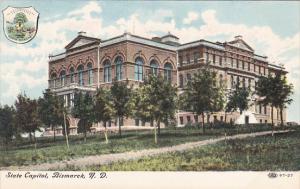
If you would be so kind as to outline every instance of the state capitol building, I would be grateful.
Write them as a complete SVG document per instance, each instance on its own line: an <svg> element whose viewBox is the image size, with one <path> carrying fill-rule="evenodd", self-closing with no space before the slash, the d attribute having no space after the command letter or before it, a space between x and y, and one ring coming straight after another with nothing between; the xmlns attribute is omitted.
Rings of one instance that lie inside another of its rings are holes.
<svg viewBox="0 0 300 189"><path fill-rule="evenodd" d="M66 107L73 107L74 94L78 91L94 93L99 87L110 87L112 84L112 80L121 81L127 81L129 85L137 86L148 74L161 75L168 81L178 87L178 93L184 91L187 83L192 77L195 72L202 67L205 63L210 62L210 66L217 72L218 81L224 83L228 92L237 84L255 90L255 85L260 75L266 76L284 68L269 63L267 57L256 54L253 48L248 45L241 36L236 36L232 41L226 42L211 42L203 39L183 44L179 44L179 38L169 33L161 37L154 37L150 39L128 33L108 39L104 40L87 36L85 32L79 32L77 37L65 46L65 52L60 54L49 56L49 89L58 95L64 97ZM227 114L227 122L231 121L237 123L242 123L246 120L250 123L271 123L271 107L258 105L253 97L249 103L253 104L250 108L241 115L237 112ZM189 122L193 123L201 121L201 118L195 115L191 112L186 112L178 110L176 115L177 121L177 126L182 126ZM122 121L124 126L152 126L152 124L138 120L126 119ZM205 122L224 121L224 112L218 112L205 117ZM76 134L79 121L68 114L68 124L71 134ZM280 122L279 110L274 109L274 124ZM96 123L92 128L97 131L102 126ZM108 123L108 127L115 127L115 121L113 120ZM286 121L286 112L284 109L283 114L283 120Z"/></svg>

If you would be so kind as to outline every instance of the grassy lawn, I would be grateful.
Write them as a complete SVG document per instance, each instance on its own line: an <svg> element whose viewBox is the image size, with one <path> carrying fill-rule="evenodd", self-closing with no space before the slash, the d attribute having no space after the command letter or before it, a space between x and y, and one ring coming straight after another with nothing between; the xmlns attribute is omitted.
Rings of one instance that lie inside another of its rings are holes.
<svg viewBox="0 0 300 189"><path fill-rule="evenodd" d="M238 127L223 129L225 128L207 128L205 134L202 133L202 129L196 127L176 128L167 128L161 130L161 135L157 144L154 143L153 131L148 130L146 131L123 131L122 137L120 138L117 133L109 135L109 144L105 143L104 134L98 134L88 136L87 142L83 142L83 135L74 136L70 136L69 140L70 146L70 150L67 149L64 137L57 137L56 142L53 142L53 138L38 138L36 149L33 144L29 143L28 139L23 139L23 141L14 141L8 148L0 147L0 167L12 166L28 165L48 162L52 162L72 159L89 155L97 155L130 151L135 151L144 149L155 148L174 145L189 142L198 141L223 136L226 130L227 135L231 135L241 133L254 132L266 130L270 130L270 126L263 126L247 127L243 127Z"/></svg>
<svg viewBox="0 0 300 189"><path fill-rule="evenodd" d="M199 129L162 129L158 144L154 144L154 138L153 131L148 130L146 131L123 131L121 139L117 133L109 135L109 143L106 145L103 134L89 135L86 142L83 141L83 136L80 135L76 136L70 136L69 140L70 146L70 150L67 149L64 137L57 137L56 142L53 142L53 138L39 138L37 144L37 148L35 149L34 145L29 143L30 142L26 139L22 142L12 145L6 150L4 147L0 148L0 167L15 165L27 165L48 162L60 161L90 155L97 155L113 153L118 153L128 151L134 151L151 148L155 148L174 145L187 142L194 141L203 140L220 136L220 133L208 132L208 134L204 135L199 134Z"/></svg>
<svg viewBox="0 0 300 189"><path fill-rule="evenodd" d="M184 171L207 171L216 170L220 171L241 170L266 171L267 170L300 170L300 130L292 132L279 134L275 134L275 137L269 136L262 136L253 138L249 137L245 139L239 139L223 141L216 144L194 149L184 152L177 152L165 154L153 157L148 157L137 160L125 161L114 163L109 165L86 167L85 170L104 171ZM69 168L73 170L74 166Z"/></svg>

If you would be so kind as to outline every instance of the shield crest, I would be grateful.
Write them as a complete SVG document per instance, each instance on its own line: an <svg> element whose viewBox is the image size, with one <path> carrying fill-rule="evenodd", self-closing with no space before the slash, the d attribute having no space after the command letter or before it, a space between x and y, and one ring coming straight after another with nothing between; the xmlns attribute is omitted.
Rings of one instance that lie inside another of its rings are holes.
<svg viewBox="0 0 300 189"><path fill-rule="evenodd" d="M5 35L9 40L13 42L23 44L21 43L26 43L33 39L37 33L39 13L32 7L12 7L8 6L7 8L2 11L3 15L3 28Z"/></svg>

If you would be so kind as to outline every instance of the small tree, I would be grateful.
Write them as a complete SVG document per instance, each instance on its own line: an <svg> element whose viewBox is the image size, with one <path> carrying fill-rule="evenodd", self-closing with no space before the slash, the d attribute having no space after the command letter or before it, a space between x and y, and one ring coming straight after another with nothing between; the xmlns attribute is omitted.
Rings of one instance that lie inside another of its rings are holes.
<svg viewBox="0 0 300 189"><path fill-rule="evenodd" d="M114 110L111 97L110 91L102 88L99 88L97 91L96 95L94 97L94 105L93 109L94 113L94 118L97 123L102 121L105 128L105 133L104 131L106 142L107 144L108 142L107 127L106 122L111 121L112 117L114 114Z"/></svg>
<svg viewBox="0 0 300 189"><path fill-rule="evenodd" d="M15 110L12 106L10 107L7 105L6 104L3 108L0 104L0 136L3 140L6 147L11 140L13 136L16 131L14 128L14 122Z"/></svg>
<svg viewBox="0 0 300 189"><path fill-rule="evenodd" d="M271 106L271 118L272 132L274 129L274 122L273 115L274 107L276 107L276 98L275 98L277 94L276 90L274 90L276 85L274 77L273 78L271 74L269 74L268 77L261 76L258 81L256 85L255 92L258 97L258 104L266 106L269 105Z"/></svg>
<svg viewBox="0 0 300 189"><path fill-rule="evenodd" d="M136 99L135 106L135 110L136 114L142 118L142 119L151 121L155 121L156 124L154 128L155 130L154 135L155 133L155 141L157 144L156 128L158 128L158 135L160 135L160 122L163 121L166 123L169 119L174 119L175 112L177 103L177 96L176 92L177 90L170 82L166 81L160 76L156 77L157 76L149 76L140 87L137 91Z"/></svg>
<svg viewBox="0 0 300 189"><path fill-rule="evenodd" d="M73 116L76 118L80 119L78 126L78 132L80 133L84 133L84 141L86 142L87 131L89 131L93 121L93 101L91 95L88 93L83 94L82 92L78 92L80 93L75 93L74 100L74 106L71 111Z"/></svg>
<svg viewBox="0 0 300 189"><path fill-rule="evenodd" d="M25 95L26 94L23 95L19 94L15 103L16 111L16 125L24 132L29 134L30 141L32 142L32 133L34 137L34 141L36 142L35 137L35 133L37 130L40 131L39 126L40 128L41 122L38 115L38 104L36 100L32 100Z"/></svg>
<svg viewBox="0 0 300 189"><path fill-rule="evenodd" d="M231 91L229 95L228 100L225 111L228 112L230 112L238 110L241 115L243 111L248 109L249 107L249 99L250 93L249 89L244 87L239 87L237 84L235 90Z"/></svg>
<svg viewBox="0 0 300 189"><path fill-rule="evenodd" d="M132 111L131 99L132 95L132 89L128 87L127 83L120 82L114 81L112 86L110 90L111 90L111 94L112 104L114 108L114 112L115 116L117 119L117 124L119 128L119 136L121 136L121 119L123 122L123 118L128 116L131 115Z"/></svg>
<svg viewBox="0 0 300 189"><path fill-rule="evenodd" d="M46 127L51 128L54 134L53 138L55 142L56 130L57 126L59 125L63 125L64 123L64 118L63 114L67 111L64 107L63 100L59 97L57 96L49 90L46 90L43 95L43 98L39 98L38 103L38 107L39 117Z"/></svg>
<svg viewBox="0 0 300 189"><path fill-rule="evenodd" d="M194 112L197 116L200 115L202 116L202 125L203 133L205 133L204 118L204 113L210 113L219 111L223 109L224 101L224 91L222 85L218 86L216 85L217 81L216 76L216 72L210 69L209 63L207 64L198 71L188 83L183 95L183 99L182 108L188 111Z"/></svg>
<svg viewBox="0 0 300 189"><path fill-rule="evenodd" d="M284 74L282 70L278 71L280 72L277 72L274 78L274 82L275 88L273 89L275 93L276 93L274 103L275 101L275 106L280 109L280 114L281 126L283 126L283 109L287 107L287 105L292 103L293 99L292 100L291 96L293 93L293 85L287 83L286 75Z"/></svg>

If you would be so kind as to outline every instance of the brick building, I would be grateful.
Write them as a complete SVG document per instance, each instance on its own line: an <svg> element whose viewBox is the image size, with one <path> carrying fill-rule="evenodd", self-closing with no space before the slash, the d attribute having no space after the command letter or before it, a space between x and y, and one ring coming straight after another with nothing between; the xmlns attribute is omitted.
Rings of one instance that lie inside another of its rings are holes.
<svg viewBox="0 0 300 189"><path fill-rule="evenodd" d="M71 107L74 94L77 90L89 92L95 92L98 87L110 87L112 80L122 81L126 81L135 86L144 79L147 74L160 74L174 85L178 85L178 93L184 92L187 82L197 70L207 62L210 62L211 66L218 74L218 80L224 83L228 92L237 83L250 88L254 91L255 83L260 75L267 75L284 68L273 65L268 63L267 57L255 54L254 50L243 40L241 36L237 36L233 41L221 43L202 40L192 42L184 44L179 44L179 38L169 33L162 37L156 37L149 39L127 33L110 39L105 40L89 37L83 32L79 32L77 37L70 42L65 48L65 52L60 54L49 56L49 89L59 95L64 97L66 107ZM270 107L264 107L257 105L253 99L254 104L243 116L236 112L228 115L226 120L238 123L244 120L251 123L270 123ZM201 118L190 112L185 112L178 110L177 117L177 126L183 125L189 122L200 122ZM224 121L224 112L219 112L204 118L206 122L218 121ZM69 114L68 119L68 125L72 134L76 134L79 120L72 118ZM123 125L134 126L150 125L150 123L145 123L138 120L125 119ZM275 123L280 122L279 113L275 109L274 114ZM100 128L99 124L92 126L96 130ZM111 121L108 126L115 126L114 121ZM284 122L287 113L284 110Z"/></svg>

